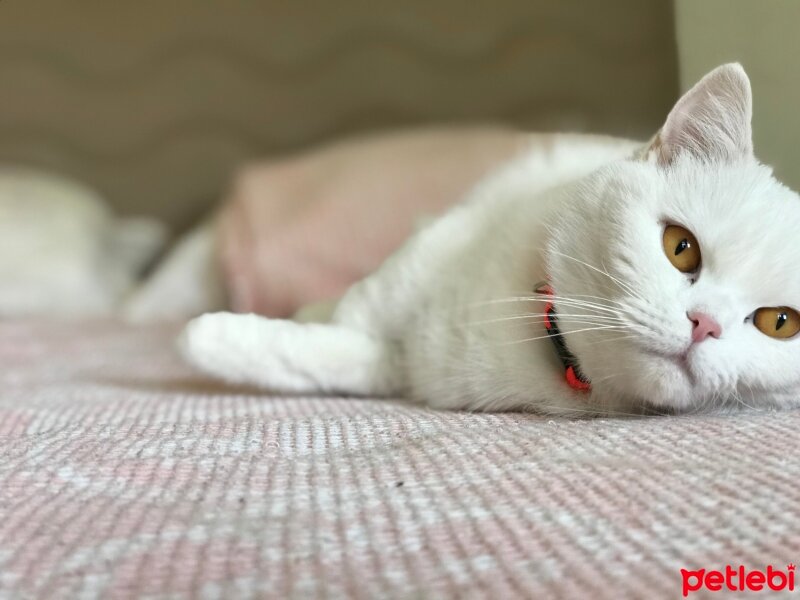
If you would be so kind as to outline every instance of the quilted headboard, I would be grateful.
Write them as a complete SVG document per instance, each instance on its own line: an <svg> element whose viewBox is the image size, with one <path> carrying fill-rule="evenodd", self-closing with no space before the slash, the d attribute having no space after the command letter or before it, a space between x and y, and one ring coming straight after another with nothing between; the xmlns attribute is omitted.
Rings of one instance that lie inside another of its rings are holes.
<svg viewBox="0 0 800 600"><path fill-rule="evenodd" d="M122 211L157 214L183 228L220 195L232 170L240 161L290 151L346 133L431 122L501 121L532 129L587 130L646 136L656 127L678 91L670 1L665 0L600 3L577 0L481 0L335 1L325 0L200 2L193 0L110 2L106 0L0 0L0 162L32 163L77 177L96 187Z"/></svg>

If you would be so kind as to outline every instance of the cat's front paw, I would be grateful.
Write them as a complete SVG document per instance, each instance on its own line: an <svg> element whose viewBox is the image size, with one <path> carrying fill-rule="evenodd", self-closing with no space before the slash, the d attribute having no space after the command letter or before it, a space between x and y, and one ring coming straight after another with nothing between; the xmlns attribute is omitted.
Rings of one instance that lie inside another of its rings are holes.
<svg viewBox="0 0 800 600"><path fill-rule="evenodd" d="M189 322L179 339L179 348L186 361L201 370L231 383L255 385L272 391L283 392L294 392L316 388L312 371L320 352L312 328L289 321L272 319L250 314L245 315L222 312L203 315Z"/></svg>
<svg viewBox="0 0 800 600"><path fill-rule="evenodd" d="M203 371L233 382L242 382L243 367L252 360L252 354L257 341L255 334L258 322L265 320L255 315L242 315L224 312L205 314L190 321L185 327L178 340L179 351L187 362Z"/></svg>

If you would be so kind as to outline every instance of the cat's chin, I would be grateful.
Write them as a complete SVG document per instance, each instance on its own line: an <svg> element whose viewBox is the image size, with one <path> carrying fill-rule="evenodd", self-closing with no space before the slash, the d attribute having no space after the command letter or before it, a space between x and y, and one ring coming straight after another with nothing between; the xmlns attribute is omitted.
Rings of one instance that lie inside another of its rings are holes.
<svg viewBox="0 0 800 600"><path fill-rule="evenodd" d="M708 394L702 378L698 376L701 368L696 358L686 353L672 353L638 349L631 363L637 365L621 383L628 389L620 389L623 394L640 399L647 405L660 409L667 409L671 412L681 412L689 409L694 410Z"/></svg>
<svg viewBox="0 0 800 600"><path fill-rule="evenodd" d="M652 365L650 370L653 375L654 386L649 402L656 406L669 408L673 410L685 410L694 404L697 393L696 378L689 359L685 354L672 354L648 352L649 361Z"/></svg>
<svg viewBox="0 0 800 600"><path fill-rule="evenodd" d="M722 391L728 388L728 383L711 368L701 352L695 352L696 348L687 352L674 354L651 352L647 353L648 371L653 380L652 393L649 397L649 403L654 406L666 408L677 412L711 410L717 407L717 401L726 396Z"/></svg>
<svg viewBox="0 0 800 600"><path fill-rule="evenodd" d="M665 365L683 375L693 387L696 379L693 369L695 368L687 353L670 353L645 350L645 355L651 357L651 360L657 362L659 367L663 368Z"/></svg>

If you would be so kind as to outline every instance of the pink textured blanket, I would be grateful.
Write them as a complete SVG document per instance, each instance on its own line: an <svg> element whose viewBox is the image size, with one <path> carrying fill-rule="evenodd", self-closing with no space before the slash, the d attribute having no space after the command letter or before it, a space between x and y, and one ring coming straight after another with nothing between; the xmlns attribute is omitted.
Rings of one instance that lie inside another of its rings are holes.
<svg viewBox="0 0 800 600"><path fill-rule="evenodd" d="M487 415L436 412L397 401L268 397L207 382L181 365L171 346L175 329L130 329L111 323L47 326L35 323L4 323L0 331L0 597L82 598L171 597L235 598L386 597L408 598L489 597L572 598L681 597L683 581L680 569L781 568L800 559L800 527L798 523L800 459L795 440L800 424L800 412L623 420L564 421L517 414Z"/></svg>

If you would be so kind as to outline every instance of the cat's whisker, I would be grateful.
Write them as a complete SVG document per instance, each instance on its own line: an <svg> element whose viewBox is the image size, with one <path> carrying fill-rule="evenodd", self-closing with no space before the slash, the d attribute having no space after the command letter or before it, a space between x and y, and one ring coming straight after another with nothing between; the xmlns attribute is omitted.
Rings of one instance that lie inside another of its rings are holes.
<svg viewBox="0 0 800 600"><path fill-rule="evenodd" d="M722 399L723 395L721 390L717 390L714 395L711 401L706 407L706 409L714 408L714 407L718 405L719 401Z"/></svg>
<svg viewBox="0 0 800 600"><path fill-rule="evenodd" d="M569 296L561 296L557 294L547 295L547 297L560 298L573 298L577 299L584 298L588 298L614 304L624 304L621 302L607 297L584 294L572 294ZM526 290L521 292L508 290L508 291L516 296L524 296L531 293L531 290Z"/></svg>
<svg viewBox="0 0 800 600"><path fill-rule="evenodd" d="M623 303L617 300L612 299L599 296L582 294L575 294L570 297L579 298L589 298L603 301L612 303L623 307Z"/></svg>
<svg viewBox="0 0 800 600"><path fill-rule="evenodd" d="M689 414L701 414L707 411L709 406L714 406L717 402L722 393L718 390L715 390L711 396L706 395L700 398L698 403L695 404L695 409Z"/></svg>
<svg viewBox="0 0 800 600"><path fill-rule="evenodd" d="M584 307L591 308L614 314L618 314L622 308L617 308L580 300L565 296L559 296L553 295L551 296L545 296L543 300L554 303L555 305L560 306L567 305L565 306Z"/></svg>
<svg viewBox="0 0 800 600"><path fill-rule="evenodd" d="M703 397L698 397L695 401L691 411L689 414L694 415L702 413L705 409L708 404L709 400L709 396L701 396ZM716 393L715 391L711 399L716 398Z"/></svg>
<svg viewBox="0 0 800 600"><path fill-rule="evenodd" d="M745 402L742 396L742 395L738 390L734 390L734 394L739 404L747 408L755 411L757 408ZM752 388L751 391L751 396L754 397L752 393Z"/></svg>
<svg viewBox="0 0 800 600"><path fill-rule="evenodd" d="M596 385L603 382L617 377L623 373L617 372L598 378L593 378L592 381L592 385Z"/></svg>
<svg viewBox="0 0 800 600"><path fill-rule="evenodd" d="M556 312L559 319L571 316L581 318L613 321L622 324L628 321L619 315L619 311L605 307L567 299L564 301L559 301L559 305L563 305L574 310L577 309L582 309L586 312L578 313L566 313ZM532 312L521 315L512 315L477 321L477 323L482 323L501 322L506 319L512 320L522 318L531 315L544 314ZM539 297L529 297L525 301L542 303L552 301L547 298ZM499 302L508 302L510 299L504 299ZM499 303L496 301L489 301L493 303ZM517 298L510 301L517 301Z"/></svg>
<svg viewBox="0 0 800 600"><path fill-rule="evenodd" d="M572 256L559 252L551 248L549 252L570 260L572 260L605 276L615 283L624 291L634 297L640 298L640 295L629 285L610 274L602 269L588 263Z"/></svg>
<svg viewBox="0 0 800 600"><path fill-rule="evenodd" d="M564 295L555 293L551 294L537 293L530 296L534 298L543 298L547 300L570 301L594 306L598 306L609 309L617 309L624 306L623 302L610 298L606 298L602 296L595 296L588 294L576 294ZM519 297L525 296L528 292L514 294Z"/></svg>
<svg viewBox="0 0 800 600"><path fill-rule="evenodd" d="M623 282L617 278L612 276L608 273L608 269L605 264L604 260L601 259L601 271L605 273L609 277L620 285L624 285L627 289L629 294L636 298L642 298L641 296L632 285Z"/></svg>
<svg viewBox="0 0 800 600"><path fill-rule="evenodd" d="M743 382L748 388L750 392L750 397L751 401L755 401L756 396L754 391L752 387L749 383L745 382Z"/></svg>
<svg viewBox="0 0 800 600"><path fill-rule="evenodd" d="M566 296L534 294L536 295L527 295L511 296L503 298L498 298L469 304L457 308L474 308L499 304L504 304L518 302L538 302L542 303L555 302L559 304L568 304L575 307L589 307L613 314L617 314L622 309L589 302Z"/></svg>
<svg viewBox="0 0 800 600"><path fill-rule="evenodd" d="M630 339L634 339L640 336L637 335L626 335L612 338L597 340L593 342L589 342L586 346L596 346L596 345L625 340Z"/></svg>
<svg viewBox="0 0 800 600"><path fill-rule="evenodd" d="M587 306L592 306L608 310L618 311L619 310L625 310L627 307L625 303L617 300L600 296L581 294L562 295L556 294L547 294L537 293L529 297L539 298L560 303L565 302L572 302ZM530 292L521 292L516 294L516 297L524 297ZM596 301L585 300L588 298Z"/></svg>
<svg viewBox="0 0 800 600"><path fill-rule="evenodd" d="M703 413L709 404L710 403L715 401L717 397L717 392L716 389L711 396L706 395L700 398L698 403L696 404L694 414Z"/></svg>
<svg viewBox="0 0 800 600"><path fill-rule="evenodd" d="M507 316L468 322L469 325L480 325L500 323L530 319L537 319L543 322L549 318L546 314L540 313L530 313L526 314ZM624 323L623 319L617 317L602 315L596 315L585 313L557 313L557 320L565 322L575 319L579 319L597 321L612 323Z"/></svg>
<svg viewBox="0 0 800 600"><path fill-rule="evenodd" d="M476 308L484 306L489 306L499 304L508 304L518 302L535 302L546 303L553 302L555 297L537 294L538 295L520 296L514 296L503 298L492 299L484 301L468 304L458 308ZM609 307L599 306L588 303L572 300L564 297L563 302L569 302L572 304L583 306L590 306L599 308L610 312L615 310Z"/></svg>
<svg viewBox="0 0 800 600"><path fill-rule="evenodd" d="M621 329L621 326L611 325L605 325L601 326L584 328L572 331L555 334L547 334L530 338L526 338L521 340L516 340L509 342L505 342L497 345L503 346L535 341L552 337L564 337L568 335L592 331L612 329Z"/></svg>

